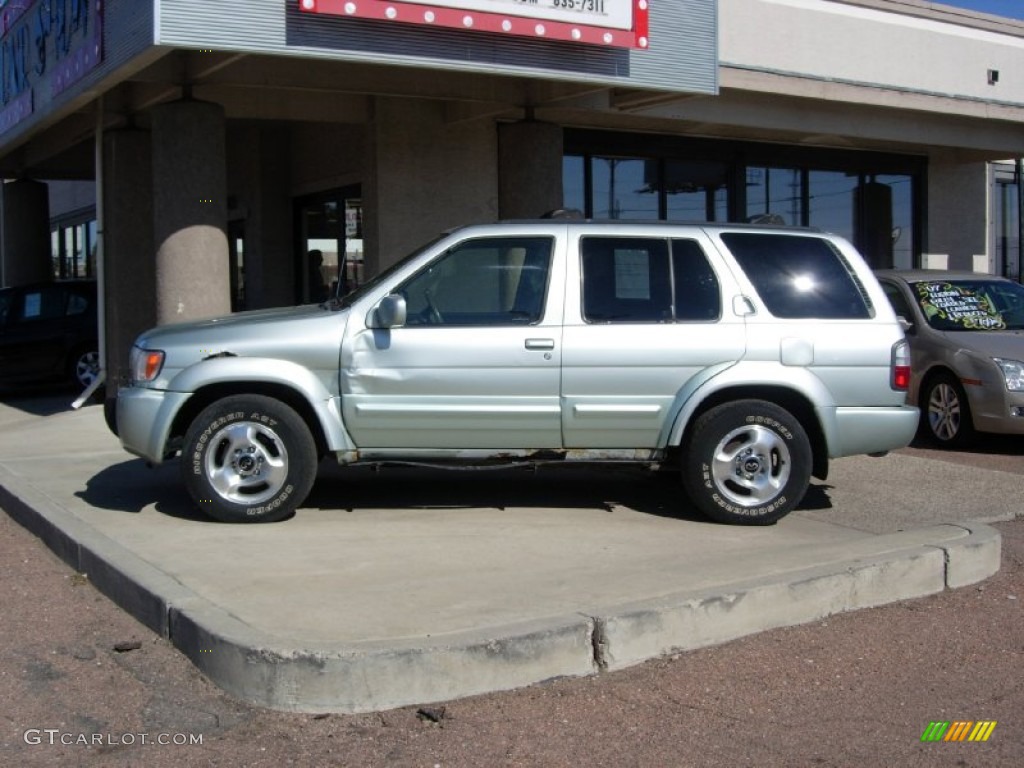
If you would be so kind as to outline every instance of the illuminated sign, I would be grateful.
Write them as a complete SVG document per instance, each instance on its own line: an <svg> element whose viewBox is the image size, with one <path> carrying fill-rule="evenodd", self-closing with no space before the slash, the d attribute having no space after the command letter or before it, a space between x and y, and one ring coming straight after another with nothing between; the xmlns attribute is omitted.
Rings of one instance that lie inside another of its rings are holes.
<svg viewBox="0 0 1024 768"><path fill-rule="evenodd" d="M429 0L429 4L372 0L298 0L300 10L307 12L402 23L490 32L501 34L616 47L648 48L648 0Z"/></svg>

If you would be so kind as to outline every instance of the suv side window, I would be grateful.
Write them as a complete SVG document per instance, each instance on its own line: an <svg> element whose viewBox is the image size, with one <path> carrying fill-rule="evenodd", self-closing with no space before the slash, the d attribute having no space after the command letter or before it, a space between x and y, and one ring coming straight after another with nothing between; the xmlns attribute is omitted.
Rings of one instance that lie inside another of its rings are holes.
<svg viewBox="0 0 1024 768"><path fill-rule="evenodd" d="M850 266L829 241L823 238L793 235L752 233L724 233L721 237L751 281L769 311L776 317L790 319L865 319L871 317L872 310L870 302Z"/></svg>
<svg viewBox="0 0 1024 768"><path fill-rule="evenodd" d="M675 316L677 320L694 321L706 321L717 320L721 313L721 295L718 280L708 261L704 251L695 240L672 240L672 258Z"/></svg>
<svg viewBox="0 0 1024 768"><path fill-rule="evenodd" d="M700 246L693 240L617 237L585 237L580 240L583 276L583 316L589 323L671 322L677 320L711 320L719 317L721 302L718 282Z"/></svg>
<svg viewBox="0 0 1024 768"><path fill-rule="evenodd" d="M551 237L524 236L474 239L458 244L397 288L396 292L404 296L407 304L407 326L490 326L527 325L537 323L543 314L549 274L553 241Z"/></svg>

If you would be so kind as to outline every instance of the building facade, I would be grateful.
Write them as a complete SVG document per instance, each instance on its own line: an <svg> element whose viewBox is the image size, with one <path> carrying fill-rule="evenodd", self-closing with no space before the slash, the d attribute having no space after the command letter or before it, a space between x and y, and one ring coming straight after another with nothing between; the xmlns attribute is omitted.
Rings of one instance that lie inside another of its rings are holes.
<svg viewBox="0 0 1024 768"><path fill-rule="evenodd" d="M536 216L554 208L575 207L594 217L780 221L829 229L850 238L876 267L947 266L1020 275L1021 167L1013 158L1024 156L1024 24L916 0L432 0L416 5L380 0L10 0L0 8L0 165L4 178L0 224L0 285L50 277L99 277L103 286L108 379L122 378L131 339L150 325L313 300L367 278L445 228L469 222Z"/></svg>

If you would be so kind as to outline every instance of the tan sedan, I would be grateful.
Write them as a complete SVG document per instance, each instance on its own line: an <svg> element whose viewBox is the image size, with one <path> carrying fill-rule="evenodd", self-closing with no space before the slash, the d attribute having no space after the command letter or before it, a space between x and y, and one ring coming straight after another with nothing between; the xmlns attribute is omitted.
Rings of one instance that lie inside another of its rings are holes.
<svg viewBox="0 0 1024 768"><path fill-rule="evenodd" d="M966 446L981 432L1024 434L1024 286L1005 278L979 273L930 270L880 270L876 274L897 315L903 318L911 353L911 381L907 401L921 408L921 432L935 443L953 448Z"/></svg>

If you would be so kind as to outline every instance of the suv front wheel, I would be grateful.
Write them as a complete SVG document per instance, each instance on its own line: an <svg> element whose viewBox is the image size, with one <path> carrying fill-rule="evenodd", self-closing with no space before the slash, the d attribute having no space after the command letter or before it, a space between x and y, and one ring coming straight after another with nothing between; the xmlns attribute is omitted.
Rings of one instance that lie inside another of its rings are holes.
<svg viewBox="0 0 1024 768"><path fill-rule="evenodd" d="M200 509L210 516L223 522L273 522L285 519L304 501L314 483L317 466L317 454L314 441L306 424L292 408L275 399L257 395L228 396L213 403L202 411L187 430L182 452L181 469L185 484Z"/></svg>
<svg viewBox="0 0 1024 768"><path fill-rule="evenodd" d="M684 486L691 500L700 511L716 521L735 524L764 525L775 523L791 511L804 495L809 485L812 463L810 442L800 422L786 410L772 403L758 400L739 400L714 407L699 417L682 453L682 473Z"/></svg>

